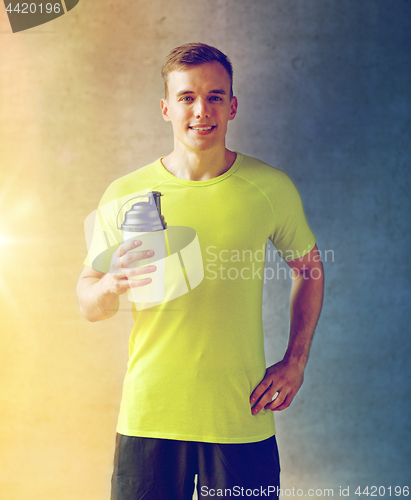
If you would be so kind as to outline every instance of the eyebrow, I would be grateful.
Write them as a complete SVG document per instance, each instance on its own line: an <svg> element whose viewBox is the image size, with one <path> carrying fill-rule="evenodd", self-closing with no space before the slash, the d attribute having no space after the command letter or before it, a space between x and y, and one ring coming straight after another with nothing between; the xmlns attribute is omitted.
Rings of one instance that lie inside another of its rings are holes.
<svg viewBox="0 0 411 500"><path fill-rule="evenodd" d="M207 93L212 94L214 94L227 95L226 91L222 89L214 89ZM179 97L184 96L182 95L194 94L194 92L192 91L187 90L183 90L179 92L177 92L176 96Z"/></svg>
<svg viewBox="0 0 411 500"><path fill-rule="evenodd" d="M215 89L208 93L217 94L227 95L227 93L222 89Z"/></svg>

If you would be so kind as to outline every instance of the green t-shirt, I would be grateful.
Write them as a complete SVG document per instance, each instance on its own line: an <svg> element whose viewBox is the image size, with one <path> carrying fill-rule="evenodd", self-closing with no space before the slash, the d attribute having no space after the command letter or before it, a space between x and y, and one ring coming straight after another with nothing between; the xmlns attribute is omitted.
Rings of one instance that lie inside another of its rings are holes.
<svg viewBox="0 0 411 500"><path fill-rule="evenodd" d="M220 443L243 443L263 440L275 434L273 411L264 409L254 416L249 401L250 394L262 379L266 369L262 315L264 257L268 238L287 260L304 255L315 246L315 237L306 220L299 193L287 174L254 158L237 153L237 158L231 168L221 176L205 181L193 181L177 178L167 171L159 160L117 180L110 185L100 202L92 244L85 264L99 271L108 272L110 259L104 249L122 242L122 233L117 227L116 218L122 204L138 192L161 191L162 212L168 225L167 232L176 227L188 229L187 246L171 253L183 270L184 277L177 278L170 269L171 279L166 276L166 296L162 302L133 308L135 323L130 337L128 366L125 378L117 432L125 435ZM193 248L192 259L188 255L187 248ZM107 256L96 260L98 254Z"/></svg>

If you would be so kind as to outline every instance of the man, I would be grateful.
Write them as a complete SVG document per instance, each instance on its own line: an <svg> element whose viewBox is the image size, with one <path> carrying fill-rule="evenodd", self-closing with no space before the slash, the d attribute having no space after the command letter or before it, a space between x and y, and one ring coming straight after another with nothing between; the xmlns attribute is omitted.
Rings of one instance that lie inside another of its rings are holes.
<svg viewBox="0 0 411 500"><path fill-rule="evenodd" d="M123 242L115 220L121 203L136 192L161 191L164 215L169 227L180 226L195 229L205 265L204 280L187 293L134 312L135 324L130 339L130 358L125 379L119 419L112 491L112 500L163 499L183 500L192 498L195 474L198 478L197 490L200 498L236 496L240 494L278 498L279 468L273 413L288 407L302 384L311 342L322 305L323 287L323 269L313 234L306 221L298 191L285 173L258 160L226 149L225 140L228 122L236 117L237 99L232 92L232 67L227 57L217 49L203 44L188 44L171 51L163 67L165 98L161 100L162 117L173 125L174 149L169 155L114 182L107 190L100 204L101 213L114 200L119 200L114 211L106 211L97 233L104 233L104 239L119 246L109 263L96 265L87 258L77 288L82 314L92 322L114 316L119 307L119 297L130 288L147 286L156 269L155 265L136 267L130 280L130 265L153 255L150 250L138 251L139 239ZM288 259L287 264L295 270L291 294L289 343L283 360L266 369L262 320L263 261L257 256L269 238Z"/></svg>

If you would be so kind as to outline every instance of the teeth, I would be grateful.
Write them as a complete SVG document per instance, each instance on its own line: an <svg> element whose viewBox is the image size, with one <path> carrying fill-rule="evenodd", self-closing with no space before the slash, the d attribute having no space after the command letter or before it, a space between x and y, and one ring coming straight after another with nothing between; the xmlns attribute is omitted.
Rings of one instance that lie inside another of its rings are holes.
<svg viewBox="0 0 411 500"><path fill-rule="evenodd" d="M195 130L204 131L210 130L214 127L210 126L211 127L190 127Z"/></svg>

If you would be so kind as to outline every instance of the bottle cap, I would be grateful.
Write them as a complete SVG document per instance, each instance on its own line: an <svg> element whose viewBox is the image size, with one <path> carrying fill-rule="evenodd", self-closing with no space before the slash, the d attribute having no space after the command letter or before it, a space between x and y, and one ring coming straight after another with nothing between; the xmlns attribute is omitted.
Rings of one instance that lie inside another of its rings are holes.
<svg viewBox="0 0 411 500"><path fill-rule="evenodd" d="M160 192L155 191L135 197L136 198L144 198L148 201L140 201L132 205L132 207L125 214L124 222L121 226L121 230L129 232L146 232L157 231L166 229L167 225L161 212L161 204L160 197L162 196Z"/></svg>

